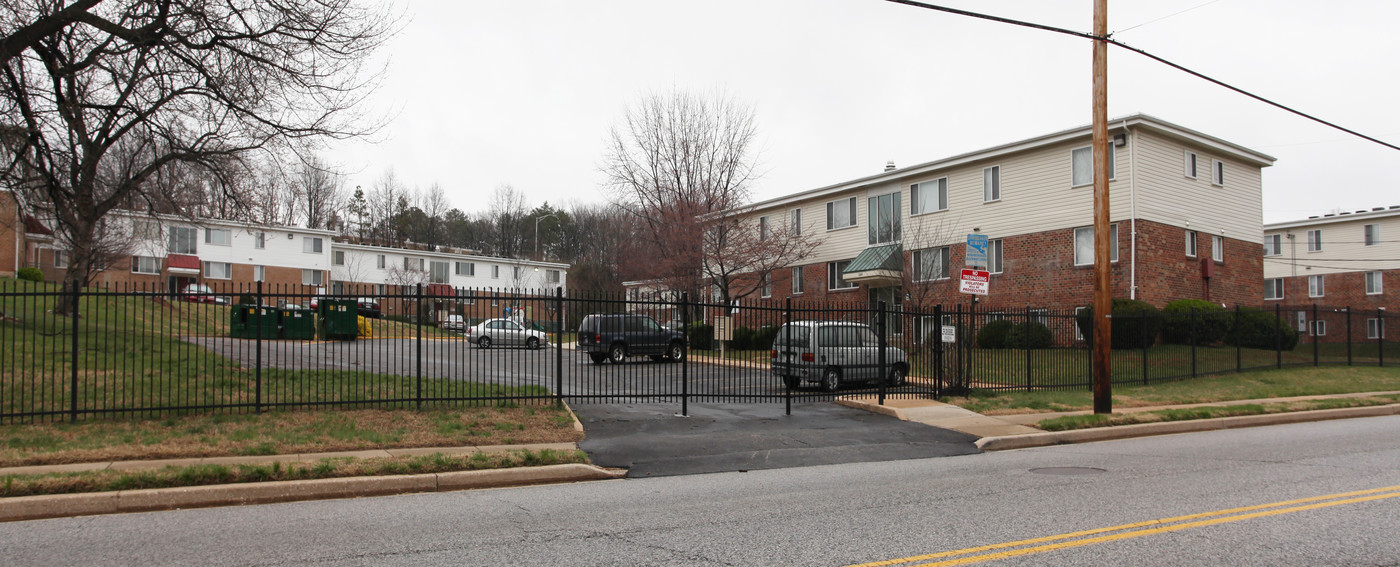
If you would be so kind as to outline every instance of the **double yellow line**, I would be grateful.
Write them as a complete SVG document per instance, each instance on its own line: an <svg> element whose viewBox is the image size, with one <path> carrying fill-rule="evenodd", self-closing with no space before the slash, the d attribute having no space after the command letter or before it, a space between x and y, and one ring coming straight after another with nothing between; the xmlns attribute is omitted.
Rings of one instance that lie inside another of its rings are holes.
<svg viewBox="0 0 1400 567"><path fill-rule="evenodd" d="M869 567L903 565L916 565L924 567L962 565L1015 557L1215 525L1342 505L1400 497L1400 485L1388 487L1328 495L1161 519L963 549L854 565L848 567Z"/></svg>

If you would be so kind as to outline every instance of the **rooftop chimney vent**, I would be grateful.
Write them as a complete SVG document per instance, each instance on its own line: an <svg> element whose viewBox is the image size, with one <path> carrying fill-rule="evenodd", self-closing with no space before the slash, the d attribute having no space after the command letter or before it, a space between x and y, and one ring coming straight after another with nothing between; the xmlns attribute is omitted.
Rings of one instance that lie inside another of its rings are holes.
<svg viewBox="0 0 1400 567"><path fill-rule="evenodd" d="M884 171L888 172L896 169L895 163L891 160L886 163Z"/></svg>

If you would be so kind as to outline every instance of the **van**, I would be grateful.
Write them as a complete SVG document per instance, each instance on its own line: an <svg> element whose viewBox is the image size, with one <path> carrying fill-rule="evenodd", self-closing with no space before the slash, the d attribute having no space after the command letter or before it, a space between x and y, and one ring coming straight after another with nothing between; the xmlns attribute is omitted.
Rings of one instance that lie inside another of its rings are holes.
<svg viewBox="0 0 1400 567"><path fill-rule="evenodd" d="M884 373L880 366L880 351L883 341L865 324L835 321L796 321L779 327L771 352L771 372L780 377L788 388L797 388L806 383L817 383L824 391L835 391L846 383L870 383L883 379L889 387L903 386L908 372L908 357L901 348L885 345Z"/></svg>

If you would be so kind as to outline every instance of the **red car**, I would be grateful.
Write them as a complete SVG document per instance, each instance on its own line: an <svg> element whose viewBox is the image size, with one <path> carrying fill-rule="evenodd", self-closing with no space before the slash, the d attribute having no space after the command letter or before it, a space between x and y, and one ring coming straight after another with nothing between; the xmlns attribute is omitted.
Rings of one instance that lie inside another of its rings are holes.
<svg viewBox="0 0 1400 567"><path fill-rule="evenodd" d="M227 303L225 299L214 296L212 290L209 286L201 284L190 284L182 290L184 301L199 303L222 304Z"/></svg>

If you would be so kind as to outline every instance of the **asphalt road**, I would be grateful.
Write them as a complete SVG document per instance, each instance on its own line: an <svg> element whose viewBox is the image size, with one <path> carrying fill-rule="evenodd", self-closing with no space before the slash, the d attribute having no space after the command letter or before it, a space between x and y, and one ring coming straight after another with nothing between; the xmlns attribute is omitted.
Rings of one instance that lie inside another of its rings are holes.
<svg viewBox="0 0 1400 567"><path fill-rule="evenodd" d="M1333 495L1400 486L1400 418L1384 417L1309 423L950 457L623 480L577 484L49 520L0 524L0 544L6 565L395 565L718 566L723 565L838 566L899 559L896 565L934 564L975 546L1011 545L981 552L1015 552L985 565L1144 565L1161 566L1394 565L1400 562L1400 493L1393 489L1341 497Z"/></svg>

